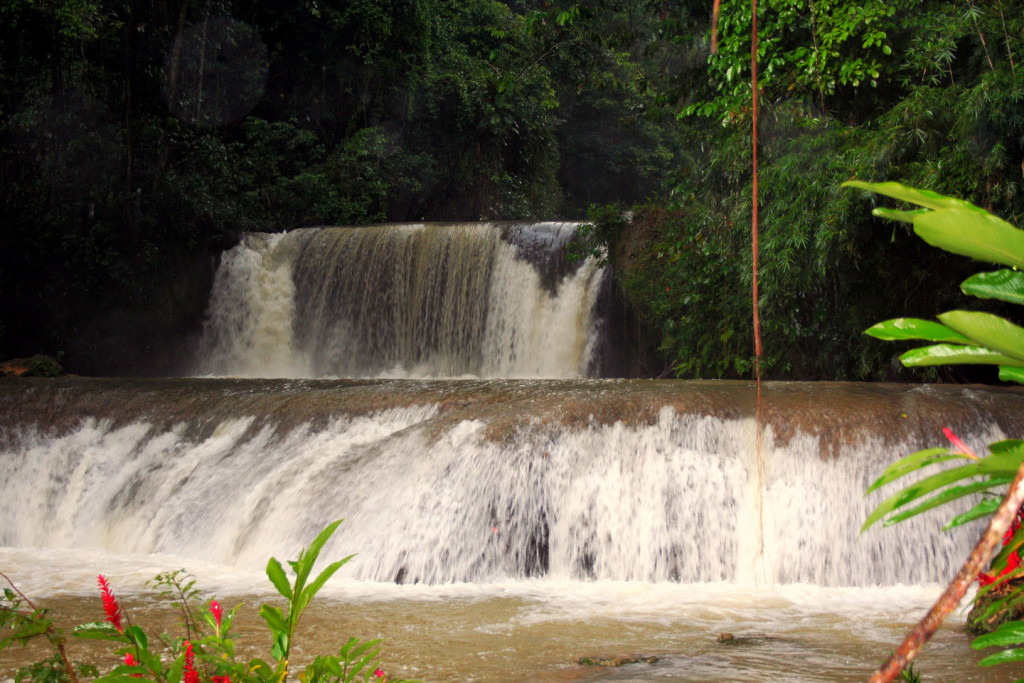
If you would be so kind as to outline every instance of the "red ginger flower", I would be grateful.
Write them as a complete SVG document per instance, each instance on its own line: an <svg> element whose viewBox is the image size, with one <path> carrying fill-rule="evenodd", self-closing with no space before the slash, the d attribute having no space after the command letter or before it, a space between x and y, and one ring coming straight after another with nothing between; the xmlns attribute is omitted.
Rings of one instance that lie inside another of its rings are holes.
<svg viewBox="0 0 1024 683"><path fill-rule="evenodd" d="M1018 569L1021 565L1021 559L1018 551L1012 551L1007 558L1007 564L996 576L983 572L979 573L977 580L980 586L987 586L1006 575ZM1005 533L1003 539L1003 546L1008 545L1024 520L1024 506L1017 513L1011 526Z"/></svg>
<svg viewBox="0 0 1024 683"><path fill-rule="evenodd" d="M106 620L113 624L119 632L123 632L121 624L121 612L117 601L110 588L109 584L104 576L101 573L98 578L104 610L106 614Z"/></svg>
<svg viewBox="0 0 1024 683"><path fill-rule="evenodd" d="M183 677L184 683L199 683L199 675L195 667L193 647L190 641L186 640L185 643L185 652L184 675Z"/></svg>
<svg viewBox="0 0 1024 683"><path fill-rule="evenodd" d="M228 675L219 676L215 675L211 677L211 683L231 683Z"/></svg>
<svg viewBox="0 0 1024 683"><path fill-rule="evenodd" d="M209 610L213 617L218 628L220 627L223 610L222 608L216 600L212 600L209 607Z"/></svg>

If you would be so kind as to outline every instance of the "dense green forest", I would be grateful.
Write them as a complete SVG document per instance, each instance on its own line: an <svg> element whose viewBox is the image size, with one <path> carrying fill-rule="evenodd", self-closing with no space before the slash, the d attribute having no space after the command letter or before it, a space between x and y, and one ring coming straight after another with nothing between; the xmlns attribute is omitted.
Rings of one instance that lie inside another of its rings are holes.
<svg viewBox="0 0 1024 683"><path fill-rule="evenodd" d="M718 52L710 53L711 2L602 1L573 4L484 0L304 0L293 3L151 0L0 0L0 358L42 351L63 356L72 371L95 373L168 371L164 349L186 343L201 319L217 256L245 230L279 231L308 225L461 219L593 219L580 250L594 249L608 257L633 316L642 374L690 377L742 377L750 375L750 2L722 0ZM903 229L870 218L870 197L838 187L845 179L896 180L969 199L1019 225L1024 205L1024 1L762 0L760 5L762 312L769 379L916 379L893 366L893 349L859 334L878 319L909 313L922 316L959 305L955 286L972 265L927 248Z"/></svg>

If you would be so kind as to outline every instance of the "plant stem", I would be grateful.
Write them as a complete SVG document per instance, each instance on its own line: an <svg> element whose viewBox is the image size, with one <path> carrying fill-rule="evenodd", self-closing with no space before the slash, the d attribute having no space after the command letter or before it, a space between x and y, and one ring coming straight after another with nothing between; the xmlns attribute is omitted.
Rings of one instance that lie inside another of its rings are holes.
<svg viewBox="0 0 1024 683"><path fill-rule="evenodd" d="M897 679L935 632L950 612L956 608L979 573L984 567L1014 520L1024 500L1024 464L1023 462L1004 499L991 519L985 532L957 574L930 610L907 635L895 652L869 679L869 683L888 683Z"/></svg>

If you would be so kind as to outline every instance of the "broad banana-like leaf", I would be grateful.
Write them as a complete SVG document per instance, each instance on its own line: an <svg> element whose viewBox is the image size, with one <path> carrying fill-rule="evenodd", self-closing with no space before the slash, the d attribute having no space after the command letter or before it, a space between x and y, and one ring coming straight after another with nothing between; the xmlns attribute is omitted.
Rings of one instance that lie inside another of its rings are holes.
<svg viewBox="0 0 1024 683"><path fill-rule="evenodd" d="M939 194L932 191L913 188L894 182L871 183L860 181L848 181L842 186L859 188L930 209L961 208L986 213L981 209L963 200Z"/></svg>
<svg viewBox="0 0 1024 683"><path fill-rule="evenodd" d="M983 346L1017 360L1006 365L1024 366L1024 329L998 316L986 312L956 310L941 314L937 317L947 326L971 339L975 344Z"/></svg>
<svg viewBox="0 0 1024 683"><path fill-rule="evenodd" d="M969 209L960 208L941 210L923 213L914 219L914 231L929 244L951 252L984 261L1014 267L1024 267L1024 231L1006 222L973 206Z"/></svg>
<svg viewBox="0 0 1024 683"><path fill-rule="evenodd" d="M865 330L865 334L887 341L915 339L938 342L949 342L968 345L972 344L971 339L942 324L927 320L912 318L897 318L878 323Z"/></svg>
<svg viewBox="0 0 1024 683"><path fill-rule="evenodd" d="M991 298L1018 304L1024 304L1024 272L1005 269L997 271L979 273L970 277L961 284L961 290L966 294L982 298Z"/></svg>
<svg viewBox="0 0 1024 683"><path fill-rule="evenodd" d="M878 207L872 210L873 215L879 217L912 224L917 216L931 210L929 209L901 210L883 207Z"/></svg>
<svg viewBox="0 0 1024 683"><path fill-rule="evenodd" d="M982 364L1018 366L1024 365L1021 361L996 352L985 347L948 344L939 344L930 346L913 349L901 355L900 359L903 364L909 367L960 364Z"/></svg>
<svg viewBox="0 0 1024 683"><path fill-rule="evenodd" d="M1011 381L1024 384L1024 368L1018 367L1000 365L999 368L999 379L1003 381Z"/></svg>

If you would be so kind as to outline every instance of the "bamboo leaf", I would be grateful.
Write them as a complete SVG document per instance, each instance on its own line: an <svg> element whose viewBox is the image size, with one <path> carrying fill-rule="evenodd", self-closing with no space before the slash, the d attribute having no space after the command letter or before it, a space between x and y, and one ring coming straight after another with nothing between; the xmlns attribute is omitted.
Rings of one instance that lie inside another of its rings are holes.
<svg viewBox="0 0 1024 683"><path fill-rule="evenodd" d="M1001 502L1001 498L986 498L967 511L950 519L942 528L945 531L981 518L990 516L995 512Z"/></svg>
<svg viewBox="0 0 1024 683"><path fill-rule="evenodd" d="M937 317L946 325L969 338L975 343L1006 355L1018 361L1007 365L1024 365L1024 329L1001 317L986 312L957 310L941 314Z"/></svg>
<svg viewBox="0 0 1024 683"><path fill-rule="evenodd" d="M947 448L932 448L915 452L889 465L882 474L866 491L866 495L895 480L909 473L935 463L957 459L963 459L967 457L961 454L952 454Z"/></svg>
<svg viewBox="0 0 1024 683"><path fill-rule="evenodd" d="M909 367L913 367L954 364L983 364L1016 366L1021 365L1021 361L984 347L949 344L938 344L910 350L900 356L901 363Z"/></svg>
<svg viewBox="0 0 1024 683"><path fill-rule="evenodd" d="M931 321L913 318L897 318L878 323L865 330L865 334L887 341L906 340L915 339L938 342L951 342L961 344L971 344L971 340L958 332L945 325Z"/></svg>
<svg viewBox="0 0 1024 683"><path fill-rule="evenodd" d="M1024 304L1024 272L1014 270L1004 269L1003 270L979 273L968 278L961 285L961 289L964 293L981 298L990 298L1018 304Z"/></svg>
<svg viewBox="0 0 1024 683"><path fill-rule="evenodd" d="M999 486L1005 486L1012 482L1012 478L998 477L1000 478L990 478L965 485L946 488L941 493L910 509L893 516L885 520L884 526L889 526L939 506L966 496L986 491Z"/></svg>
<svg viewBox="0 0 1024 683"><path fill-rule="evenodd" d="M947 470L924 478L896 492L876 507L870 514L861 529L861 533L879 520L893 511L911 502L929 494L951 483L977 475L981 473L981 461Z"/></svg>

